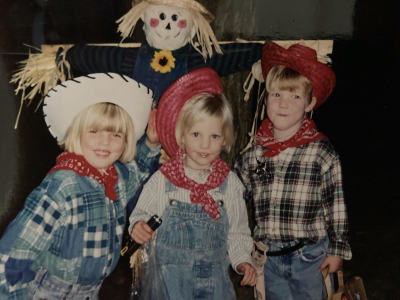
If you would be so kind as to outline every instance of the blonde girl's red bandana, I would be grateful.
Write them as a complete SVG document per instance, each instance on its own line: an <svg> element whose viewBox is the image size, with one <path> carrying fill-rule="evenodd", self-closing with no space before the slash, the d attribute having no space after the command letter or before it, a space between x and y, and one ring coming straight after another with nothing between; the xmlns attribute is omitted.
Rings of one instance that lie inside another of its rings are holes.
<svg viewBox="0 0 400 300"><path fill-rule="evenodd" d="M275 156L286 149L291 147L295 147L315 141L327 137L318 131L314 122L310 118L306 117L303 121L299 129L292 137L285 141L279 142L275 140L273 133L273 125L269 119L265 119L262 123L256 134L256 143L268 149L264 152L264 156L271 157Z"/></svg>
<svg viewBox="0 0 400 300"><path fill-rule="evenodd" d="M229 167L220 157L214 160L211 165L211 172L207 178L207 180L204 184L200 184L187 177L184 170L184 152L179 150L176 156L165 163L160 168L160 170L165 177L178 187L190 190L190 199L192 203L201 204L205 212L214 219L218 220L220 216L219 207L208 191L217 187L223 183L230 171Z"/></svg>
<svg viewBox="0 0 400 300"><path fill-rule="evenodd" d="M56 160L56 165L47 173L49 174L54 171L59 170L71 170L81 176L85 176L90 177L96 180L101 184L105 186L105 193L108 198L113 201L117 200L117 195L116 191L114 187L118 180L118 174L116 169L114 165L112 165L106 170L104 174L100 173L98 169L89 164L85 158L81 155L69 152L63 152L58 156Z"/></svg>

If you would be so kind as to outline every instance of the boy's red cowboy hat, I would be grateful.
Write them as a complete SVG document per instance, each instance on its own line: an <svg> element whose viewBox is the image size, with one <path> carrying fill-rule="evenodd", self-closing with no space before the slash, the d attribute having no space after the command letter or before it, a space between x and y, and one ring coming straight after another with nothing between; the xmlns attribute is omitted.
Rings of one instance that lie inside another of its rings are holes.
<svg viewBox="0 0 400 300"><path fill-rule="evenodd" d="M158 103L156 123L157 132L163 149L166 151L169 156L174 156L179 149L179 147L176 141L175 130L178 117L183 106L189 99L198 94L204 92L219 94L223 93L222 85L219 77L213 69L207 67L195 70L184 75L177 80L170 86L165 91L162 95Z"/></svg>
<svg viewBox="0 0 400 300"><path fill-rule="evenodd" d="M316 52L314 49L298 44L293 44L287 49L273 42L270 42L263 45L261 65L264 79L266 78L268 73L273 66L282 65L291 68L309 79L313 87L313 94L317 100L316 107L320 106L328 97L331 93L335 85L335 75L331 68L325 64L318 61Z"/></svg>

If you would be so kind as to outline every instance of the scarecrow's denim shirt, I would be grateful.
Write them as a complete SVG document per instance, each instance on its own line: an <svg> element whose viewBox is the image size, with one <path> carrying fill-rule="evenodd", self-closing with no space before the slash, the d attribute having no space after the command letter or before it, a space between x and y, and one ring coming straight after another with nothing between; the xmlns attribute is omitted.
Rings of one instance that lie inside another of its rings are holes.
<svg viewBox="0 0 400 300"><path fill-rule="evenodd" d="M134 161L128 164L115 163L120 178L115 186L118 197L116 201L112 201L105 197L104 186L92 178L81 176L72 171L66 170L55 171L46 176L40 185L27 197L24 208L10 224L0 241L0 299L27 299L26 284L34 279L36 273L39 268L45 268L51 274L73 284L89 286L100 284L102 280L112 272L118 261L120 254L121 242L126 219L126 213L125 209L128 202L134 195L144 179L149 176L149 172L144 171L146 165L151 166L153 157L157 157L159 149L151 150L144 144L138 147L138 156L141 161L141 167Z"/></svg>

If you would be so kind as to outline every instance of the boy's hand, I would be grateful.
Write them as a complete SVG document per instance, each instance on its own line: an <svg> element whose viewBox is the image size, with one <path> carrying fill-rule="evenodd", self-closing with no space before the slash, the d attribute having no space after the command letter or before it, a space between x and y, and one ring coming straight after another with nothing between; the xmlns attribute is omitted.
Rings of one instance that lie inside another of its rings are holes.
<svg viewBox="0 0 400 300"><path fill-rule="evenodd" d="M154 238L156 233L156 232L152 230L148 224L144 221L139 221L137 222L136 222L132 229L131 234L131 238L135 241L140 244L147 242L150 238Z"/></svg>
<svg viewBox="0 0 400 300"><path fill-rule="evenodd" d="M254 267L247 263L240 263L237 267L237 271L243 274L244 275L243 278L240 283L241 285L242 286L247 285L254 286L256 282L257 276L256 269L255 271Z"/></svg>
<svg viewBox="0 0 400 300"><path fill-rule="evenodd" d="M159 140L156 128L156 117L157 109L154 109L150 112L148 124L146 132L147 138L147 143L151 148L155 148L159 144Z"/></svg>
<svg viewBox="0 0 400 300"><path fill-rule="evenodd" d="M327 267L328 267L328 273L333 273L337 271L342 268L343 259L339 257L335 256L327 256L322 263L319 268L319 272L320 272Z"/></svg>

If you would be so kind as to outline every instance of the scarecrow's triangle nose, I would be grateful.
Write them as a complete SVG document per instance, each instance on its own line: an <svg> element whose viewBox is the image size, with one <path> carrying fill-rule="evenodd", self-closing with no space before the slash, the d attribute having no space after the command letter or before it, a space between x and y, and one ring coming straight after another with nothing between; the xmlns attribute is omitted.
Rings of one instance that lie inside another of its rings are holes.
<svg viewBox="0 0 400 300"><path fill-rule="evenodd" d="M169 22L168 25L166 27L167 30L171 30L171 27Z"/></svg>

